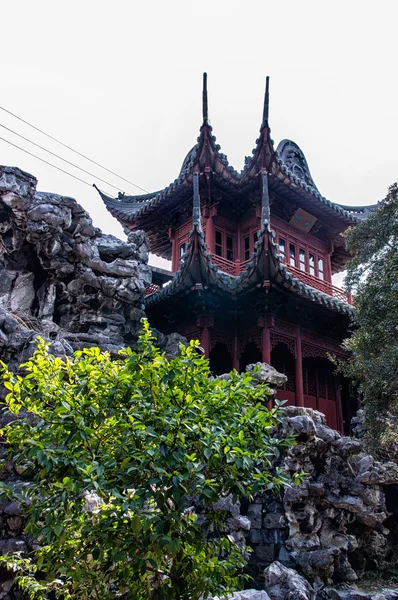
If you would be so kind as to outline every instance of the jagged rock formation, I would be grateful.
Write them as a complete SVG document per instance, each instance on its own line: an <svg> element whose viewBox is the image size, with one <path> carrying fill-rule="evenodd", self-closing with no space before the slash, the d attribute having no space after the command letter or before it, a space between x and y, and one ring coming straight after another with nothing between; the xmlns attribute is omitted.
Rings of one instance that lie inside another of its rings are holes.
<svg viewBox="0 0 398 600"><path fill-rule="evenodd" d="M245 370L250 373L257 382L262 383L266 383L269 387L271 394L275 397L278 387L282 387L287 381L287 376L279 372L273 367L269 364L265 363L258 362L258 363L248 365Z"/></svg>
<svg viewBox="0 0 398 600"><path fill-rule="evenodd" d="M32 176L16 168L0 167L0 304L9 314L2 312L0 316L0 343L8 360L30 341L36 331L58 342L58 351L65 353L73 349L95 345L114 352L126 343L134 346L140 326L140 319L144 316L143 289L151 282L151 272L147 262L147 244L143 232L130 233L126 243L95 228L90 217L74 199L36 191L37 180Z"/></svg>
<svg viewBox="0 0 398 600"><path fill-rule="evenodd" d="M395 558L398 529L397 521L398 515L397 495L398 485L398 465L392 462L379 463L366 454L360 441L347 437L343 437L327 426L323 415L310 409L287 406L279 434L296 434L297 443L284 459L286 468L292 472L302 471L308 474L303 483L285 490L282 498L276 498L269 494L258 496L245 510L251 523L249 542L254 551L251 560L251 573L260 584L264 567L276 559L286 566L297 569L306 576L317 591L328 584L357 581L367 570L376 570Z"/></svg>
<svg viewBox="0 0 398 600"><path fill-rule="evenodd" d="M365 453L361 442L349 437L344 437L327 426L324 414L305 408L287 407L278 429L275 433L278 437L295 434L298 443L282 458L287 471L307 473L302 484L285 489L280 496L272 491L257 495L251 502L243 498L233 505L231 497L222 498L212 507L196 506L194 497L189 500L208 536L229 536L249 559L248 570L253 579L251 584L259 590L266 590L272 600L312 600L322 592L322 600L344 600L357 597L356 587L349 588L351 596L333 596L338 585L359 582L367 571L387 570L396 560L398 533L398 464L391 462L378 462ZM217 532L207 517L211 510L227 516L223 527L219 518Z"/></svg>
<svg viewBox="0 0 398 600"><path fill-rule="evenodd" d="M236 592L228 596L228 599L224 598L212 597L207 600L270 600L268 594L264 591L259 591L251 589L252 590L247 590L239 592Z"/></svg>

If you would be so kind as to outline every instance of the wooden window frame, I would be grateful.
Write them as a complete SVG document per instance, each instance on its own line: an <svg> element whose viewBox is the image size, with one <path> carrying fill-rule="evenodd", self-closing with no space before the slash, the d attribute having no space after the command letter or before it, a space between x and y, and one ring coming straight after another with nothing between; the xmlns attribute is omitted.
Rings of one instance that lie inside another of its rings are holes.
<svg viewBox="0 0 398 600"><path fill-rule="evenodd" d="M298 236L292 235L288 229L279 228L273 224L273 228L276 234L277 243L279 248L281 239L285 242L285 252L284 256L280 253L283 258L283 262L287 267L291 266L290 261L290 246L295 246L295 262L294 267L302 272L314 277L326 283L332 283L330 264L330 255L328 255L327 251L322 251L305 241L302 236ZM305 257L305 271L301 271L300 266L300 249L304 251ZM310 254L314 256L314 274L310 274L310 261L309 256ZM319 276L319 263L320 258L323 262L323 280Z"/></svg>
<svg viewBox="0 0 398 600"><path fill-rule="evenodd" d="M241 235L242 244L240 260L243 262L249 260L250 260L251 256L254 252L255 248L255 243L257 242L258 226L253 226L244 230ZM246 258L245 241L249 237L249 254Z"/></svg>
<svg viewBox="0 0 398 600"><path fill-rule="evenodd" d="M223 228L216 225L214 232L214 254L230 262L235 262L236 258L236 236L234 232L228 230ZM227 246L227 238L231 238L232 242L232 260L227 258L229 249ZM221 244L216 243L218 233L221 237ZM217 247L221 247L221 254L217 254Z"/></svg>

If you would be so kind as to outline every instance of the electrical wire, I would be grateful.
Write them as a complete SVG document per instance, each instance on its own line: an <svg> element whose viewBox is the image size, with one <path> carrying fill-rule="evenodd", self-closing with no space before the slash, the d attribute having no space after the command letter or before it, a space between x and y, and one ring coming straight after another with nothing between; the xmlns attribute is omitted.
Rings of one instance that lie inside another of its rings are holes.
<svg viewBox="0 0 398 600"><path fill-rule="evenodd" d="M28 142L46 152L66 163L83 172L93 177L115 189L121 192L120 188L101 178L93 174L73 163L65 159L53 152L20 134L0 123L0 126L13 134Z"/></svg>
<svg viewBox="0 0 398 600"><path fill-rule="evenodd" d="M92 187L92 184L76 176L53 164L21 147L0 136L0 140L1 140L22 151L35 158L56 169L91 187Z"/></svg>
<svg viewBox="0 0 398 600"><path fill-rule="evenodd" d="M119 191L124 191L118 187L86 170L73 163L40 145L26 137L20 134L0 123L0 126L13 134L19 137L53 156L81 171L102 182Z"/></svg>
<svg viewBox="0 0 398 600"><path fill-rule="evenodd" d="M94 164L124 181L130 184L144 192L149 193L148 191L131 181L119 175L113 171L105 167L99 163L90 158L64 143L37 127L15 114L0 105L0 109L34 129L49 138Z"/></svg>

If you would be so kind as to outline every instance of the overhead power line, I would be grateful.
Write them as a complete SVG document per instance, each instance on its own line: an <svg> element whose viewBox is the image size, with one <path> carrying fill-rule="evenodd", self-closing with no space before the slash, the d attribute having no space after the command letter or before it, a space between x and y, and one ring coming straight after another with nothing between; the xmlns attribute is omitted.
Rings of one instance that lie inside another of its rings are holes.
<svg viewBox="0 0 398 600"><path fill-rule="evenodd" d="M2 124L0 126L15 135L48 153L64 162L102 182L119 191L121 191L120 188L103 179L99 177L71 162L63 158L57 154L49 150L26 137L18 133Z"/></svg>
<svg viewBox="0 0 398 600"><path fill-rule="evenodd" d="M49 138L71 151L108 172L114 175L124 181L130 184L148 194L148 191L131 181L118 174L83 154L54 137L37 127L15 114L0 105L0 109L34 129Z"/></svg>
<svg viewBox="0 0 398 600"><path fill-rule="evenodd" d="M19 146L0 136L0 140L1 140L20 150L52 167L87 185L91 187L92 187L92 184L82 179L55 165Z"/></svg>

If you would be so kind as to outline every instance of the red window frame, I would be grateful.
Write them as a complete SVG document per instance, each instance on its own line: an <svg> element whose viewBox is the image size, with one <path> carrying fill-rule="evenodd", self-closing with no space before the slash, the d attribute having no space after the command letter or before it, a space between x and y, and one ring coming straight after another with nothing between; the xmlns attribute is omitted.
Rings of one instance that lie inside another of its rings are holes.
<svg viewBox="0 0 398 600"><path fill-rule="evenodd" d="M287 233L276 230L277 236L277 243L279 247L279 253L282 257L283 262L288 266L293 266L303 272L315 277L321 281L330 282L327 273L327 253L324 253L300 240L297 239ZM304 253L304 261L301 260L302 252ZM314 263L311 262L311 257L314 257ZM284 252L281 250L284 245ZM304 265L304 269L301 269L302 265ZM323 270L318 267L323 266Z"/></svg>
<svg viewBox="0 0 398 600"><path fill-rule="evenodd" d="M223 230L219 227L216 227L214 233L214 253L218 256L227 260L231 262L234 262L236 254L236 239L235 235L231 232ZM228 242L231 241L231 244Z"/></svg>

